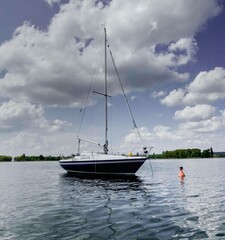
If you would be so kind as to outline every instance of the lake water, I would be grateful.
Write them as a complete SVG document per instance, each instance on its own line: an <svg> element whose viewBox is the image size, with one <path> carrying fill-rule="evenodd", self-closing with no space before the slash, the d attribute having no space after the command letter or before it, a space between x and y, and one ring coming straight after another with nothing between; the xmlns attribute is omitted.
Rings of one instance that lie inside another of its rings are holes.
<svg viewBox="0 0 225 240"><path fill-rule="evenodd" d="M57 239L63 240L108 239L142 239L155 240L160 239L164 240L175 239L225 239L225 159L187 159L183 160L152 160L153 176L148 160L137 173L137 178L129 179L84 179L68 176L57 162L20 162L0 163L0 239L30 240ZM183 182L178 178L179 166L183 166L186 177Z"/></svg>

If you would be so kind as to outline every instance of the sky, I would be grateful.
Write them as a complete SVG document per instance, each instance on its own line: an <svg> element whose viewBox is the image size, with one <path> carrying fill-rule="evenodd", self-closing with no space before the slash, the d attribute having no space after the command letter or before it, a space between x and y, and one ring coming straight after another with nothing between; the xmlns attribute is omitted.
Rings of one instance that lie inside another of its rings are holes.
<svg viewBox="0 0 225 240"><path fill-rule="evenodd" d="M77 133L82 138L104 144L104 105L102 97L93 93L93 91L104 92L104 64L103 27L107 28L107 39L144 145L152 148L151 153L159 153L163 151L185 148L199 148L203 150L212 147L215 152L225 150L225 18L224 1L214 0L141 0L137 1L105 0L0 0L0 155L18 156L23 154L30 155L69 155L77 152ZM125 153L129 151L140 152L141 145L128 111L109 54L108 61L109 115L109 149L113 152ZM81 150L94 151L97 147L82 141ZM89 98L86 100L87 93L90 88ZM87 105L84 112L83 106Z"/></svg>

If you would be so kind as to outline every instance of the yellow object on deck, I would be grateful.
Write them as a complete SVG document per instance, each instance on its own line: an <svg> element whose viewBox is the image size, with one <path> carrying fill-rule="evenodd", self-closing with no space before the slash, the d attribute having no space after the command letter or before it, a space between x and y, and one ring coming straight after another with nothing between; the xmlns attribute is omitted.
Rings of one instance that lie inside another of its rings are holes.
<svg viewBox="0 0 225 240"><path fill-rule="evenodd" d="M128 156L133 156L132 152L130 152L129 151Z"/></svg>

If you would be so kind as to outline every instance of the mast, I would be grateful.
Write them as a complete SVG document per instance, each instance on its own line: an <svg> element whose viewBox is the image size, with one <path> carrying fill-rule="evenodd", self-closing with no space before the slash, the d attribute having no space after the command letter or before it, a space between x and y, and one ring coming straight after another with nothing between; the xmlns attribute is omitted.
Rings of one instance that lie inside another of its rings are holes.
<svg viewBox="0 0 225 240"><path fill-rule="evenodd" d="M104 93L105 97L105 136L104 153L107 154L108 152L108 97L107 93L108 95L107 79L107 37L106 28L104 27L105 43L105 95Z"/></svg>

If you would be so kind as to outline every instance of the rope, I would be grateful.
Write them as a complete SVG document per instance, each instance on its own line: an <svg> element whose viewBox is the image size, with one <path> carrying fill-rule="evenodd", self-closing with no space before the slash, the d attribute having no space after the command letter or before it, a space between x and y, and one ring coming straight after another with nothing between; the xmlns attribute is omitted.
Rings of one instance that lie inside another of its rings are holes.
<svg viewBox="0 0 225 240"><path fill-rule="evenodd" d="M87 92L86 98L84 102L83 106L80 110L80 112L82 112L81 120L80 123L77 137L79 140L79 134L80 136L81 129L83 122L84 117L87 104L89 97L92 87L93 83L93 79L94 79L97 67L99 60L101 50L104 37L102 36L101 44L99 48L98 53L97 61L95 62L95 66L92 74L90 82L91 82L88 89L88 94Z"/></svg>
<svg viewBox="0 0 225 240"><path fill-rule="evenodd" d="M140 140L143 147L143 151L145 151L145 149L143 141L139 130L138 129L137 125L135 120L130 106L122 84L122 82L120 78L118 70L115 64L115 63L111 50L109 46L109 43L108 46L112 62L114 67L120 84L123 94L125 101L129 111L131 117L133 122L134 127L136 130ZM150 159L149 160L149 164L151 169L152 175L153 177L154 175L154 173Z"/></svg>
<svg viewBox="0 0 225 240"><path fill-rule="evenodd" d="M124 98L130 114L131 118L133 122L134 127L136 130L138 134L138 135L143 147L144 147L144 144L140 133L137 127L137 125L134 118L131 108L128 101L127 97L125 93L124 88L121 81L117 67L116 67L114 59L111 51L109 45L108 46L109 50L112 61L114 67L119 81L123 94Z"/></svg>

